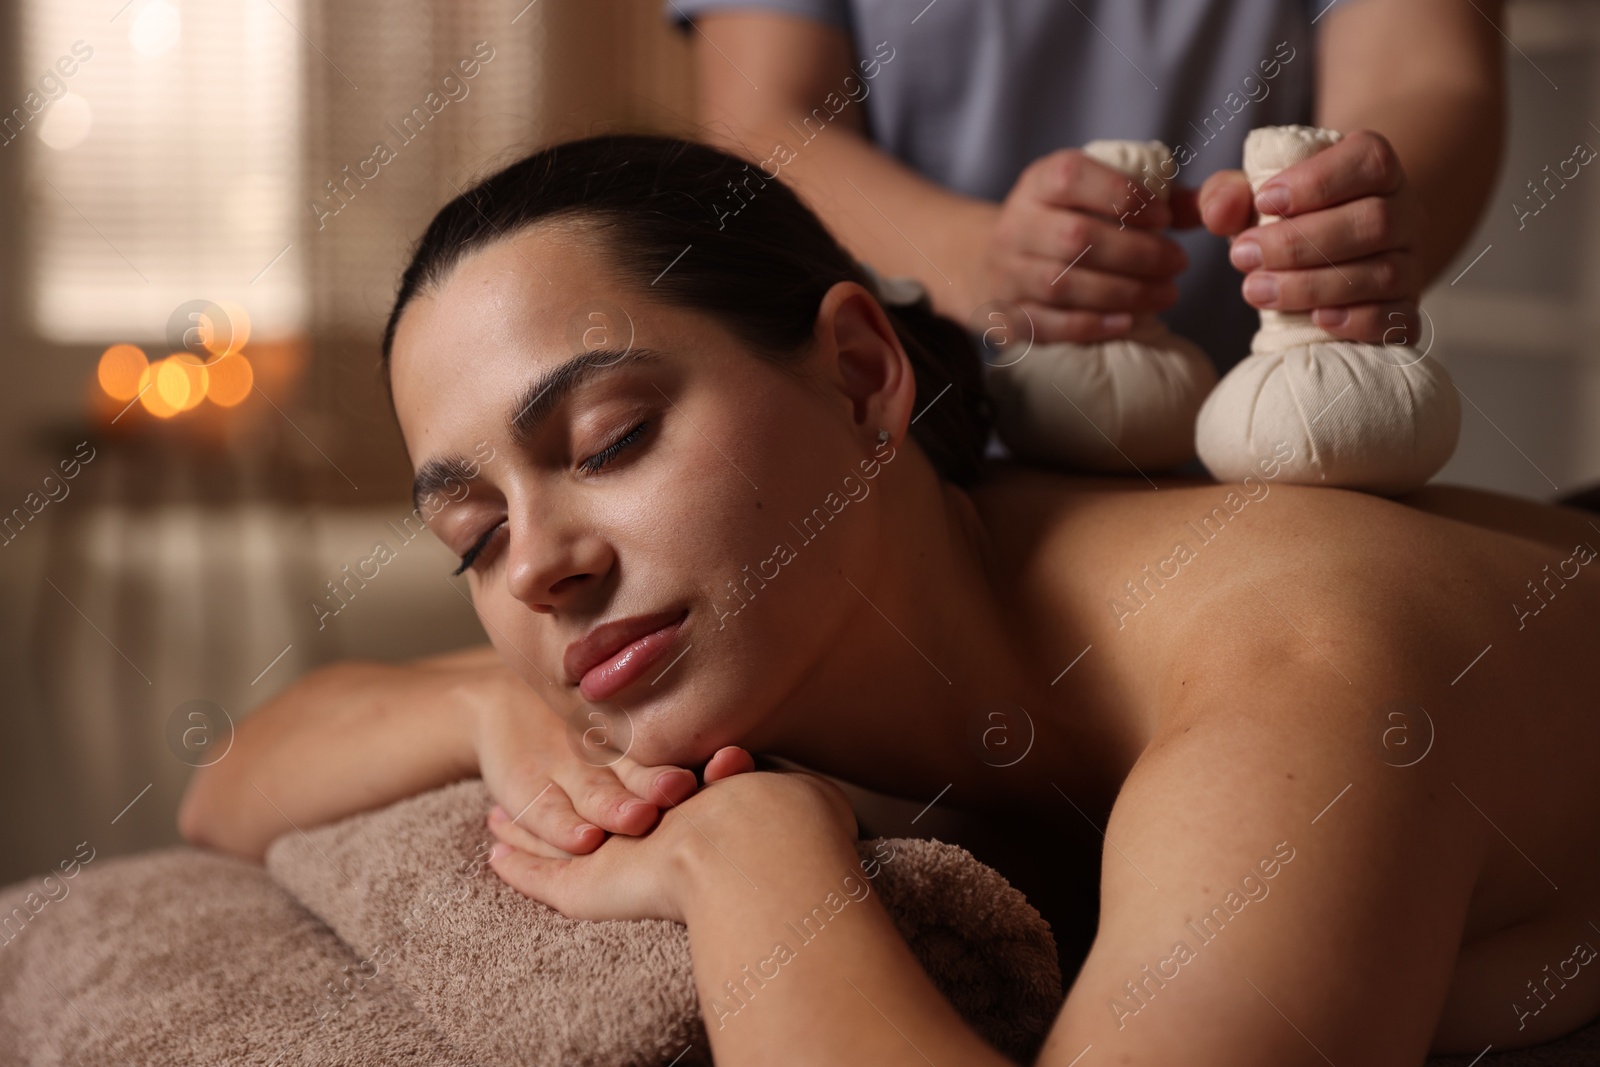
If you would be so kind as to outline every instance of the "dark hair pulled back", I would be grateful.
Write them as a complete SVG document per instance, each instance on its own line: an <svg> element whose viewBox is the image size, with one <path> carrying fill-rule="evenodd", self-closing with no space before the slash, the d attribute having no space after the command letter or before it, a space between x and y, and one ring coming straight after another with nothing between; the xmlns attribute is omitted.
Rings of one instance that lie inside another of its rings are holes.
<svg viewBox="0 0 1600 1067"><path fill-rule="evenodd" d="M761 356L781 364L797 363L811 339L822 296L836 283L850 279L874 291L871 279L810 209L785 185L746 161L705 144L663 136L618 133L551 145L494 173L449 202L437 213L413 251L384 332L382 354L387 368L399 317L414 296L441 281L466 255L537 222L557 219L587 222L605 240L610 259L625 279L670 305L709 314ZM992 418L976 349L962 325L933 311L925 299L913 305L883 305L915 372L917 418L910 431L943 479L968 486L980 475Z"/></svg>

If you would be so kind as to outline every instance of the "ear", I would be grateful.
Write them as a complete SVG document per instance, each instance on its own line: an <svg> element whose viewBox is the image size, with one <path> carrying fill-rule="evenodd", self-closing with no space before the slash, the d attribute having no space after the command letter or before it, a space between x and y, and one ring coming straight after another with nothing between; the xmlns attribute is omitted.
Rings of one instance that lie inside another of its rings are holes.
<svg viewBox="0 0 1600 1067"><path fill-rule="evenodd" d="M827 386L836 392L868 451L877 447L878 429L890 431L890 445L898 445L910 423L917 390L913 368L887 314L870 292L856 282L842 281L829 288L821 301L815 324L815 337L821 373Z"/></svg>

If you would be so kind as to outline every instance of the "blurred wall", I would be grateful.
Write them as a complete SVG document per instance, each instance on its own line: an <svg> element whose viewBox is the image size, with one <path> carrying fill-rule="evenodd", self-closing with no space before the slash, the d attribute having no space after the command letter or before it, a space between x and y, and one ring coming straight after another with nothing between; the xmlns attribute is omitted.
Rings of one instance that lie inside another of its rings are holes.
<svg viewBox="0 0 1600 1067"><path fill-rule="evenodd" d="M1511 107L1507 153L1481 224L1423 301L1437 334L1435 349L1464 394L1461 445L1437 479L1548 499L1600 480L1600 167L1582 166L1572 181L1550 183L1545 207L1529 188L1572 157L1579 142L1600 149L1600 10L1591 0L1513 0L1508 6L1510 44L1506 46Z"/></svg>

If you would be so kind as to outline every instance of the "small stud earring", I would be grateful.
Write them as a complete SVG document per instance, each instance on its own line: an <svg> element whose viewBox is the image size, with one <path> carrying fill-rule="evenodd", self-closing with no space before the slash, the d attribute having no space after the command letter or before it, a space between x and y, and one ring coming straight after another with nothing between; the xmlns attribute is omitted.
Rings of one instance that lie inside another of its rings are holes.
<svg viewBox="0 0 1600 1067"><path fill-rule="evenodd" d="M891 435L887 429L879 429L877 436L877 444L881 446L887 443Z"/></svg>

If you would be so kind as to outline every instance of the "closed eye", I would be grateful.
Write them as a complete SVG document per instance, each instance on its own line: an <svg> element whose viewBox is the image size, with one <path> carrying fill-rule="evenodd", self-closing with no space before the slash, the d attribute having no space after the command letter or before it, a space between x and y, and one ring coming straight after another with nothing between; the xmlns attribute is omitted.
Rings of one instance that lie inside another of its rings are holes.
<svg viewBox="0 0 1600 1067"><path fill-rule="evenodd" d="M587 474L597 474L621 452L637 444L645 435L645 430L650 429L650 422L644 421L578 465L578 469ZM505 524L503 519L486 530L461 557L461 565L451 571L451 576L461 576L475 563L493 538Z"/></svg>
<svg viewBox="0 0 1600 1067"><path fill-rule="evenodd" d="M459 576L471 567L496 533L506 524L503 520L482 534L461 558L460 565L450 573L454 576Z"/></svg>
<svg viewBox="0 0 1600 1067"><path fill-rule="evenodd" d="M619 453L639 443L650 425L647 419L635 425L630 431L598 453L582 461L578 468L588 474L597 473L609 464ZM459 576L472 567L506 522L502 521L483 533L461 557L458 567L450 573L454 576Z"/></svg>
<svg viewBox="0 0 1600 1067"><path fill-rule="evenodd" d="M579 469L590 474L596 473L607 465L622 451L638 443L650 423L645 421L635 425L633 429L598 453L582 461L579 465Z"/></svg>

